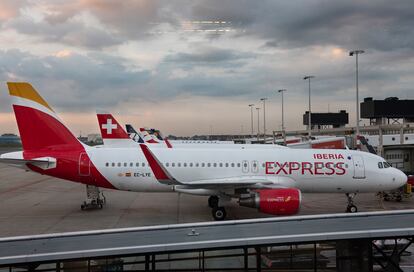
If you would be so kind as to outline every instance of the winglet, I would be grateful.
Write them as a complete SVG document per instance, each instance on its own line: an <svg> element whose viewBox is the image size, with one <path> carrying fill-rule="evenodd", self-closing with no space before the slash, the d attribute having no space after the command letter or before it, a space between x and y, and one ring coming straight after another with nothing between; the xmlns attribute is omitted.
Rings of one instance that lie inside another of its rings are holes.
<svg viewBox="0 0 414 272"><path fill-rule="evenodd" d="M154 174L156 179L161 183L171 185L177 185L182 184L176 180L161 163L150 150L145 144L140 144L140 146Z"/></svg>

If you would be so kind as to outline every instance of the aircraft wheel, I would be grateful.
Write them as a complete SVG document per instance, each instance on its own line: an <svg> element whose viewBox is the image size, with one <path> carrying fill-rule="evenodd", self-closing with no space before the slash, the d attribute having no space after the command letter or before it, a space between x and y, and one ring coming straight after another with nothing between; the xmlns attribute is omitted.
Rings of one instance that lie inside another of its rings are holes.
<svg viewBox="0 0 414 272"><path fill-rule="evenodd" d="M225 219L226 217L226 212L224 207L216 207L218 208L213 208L212 211L213 218L217 221L220 221Z"/></svg>
<svg viewBox="0 0 414 272"><path fill-rule="evenodd" d="M218 207L218 204L219 200L217 196L210 196L208 199L208 205L211 209L212 208Z"/></svg>
<svg viewBox="0 0 414 272"><path fill-rule="evenodd" d="M358 210L356 206L354 205L349 205L347 208L347 212L350 213L356 213Z"/></svg>

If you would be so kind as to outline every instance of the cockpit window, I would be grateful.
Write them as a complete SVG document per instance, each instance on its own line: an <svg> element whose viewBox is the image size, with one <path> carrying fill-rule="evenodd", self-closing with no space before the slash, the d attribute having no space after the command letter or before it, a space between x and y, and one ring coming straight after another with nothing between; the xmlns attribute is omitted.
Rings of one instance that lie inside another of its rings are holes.
<svg viewBox="0 0 414 272"><path fill-rule="evenodd" d="M383 162L384 166L384 168L388 168L392 166L387 162Z"/></svg>
<svg viewBox="0 0 414 272"><path fill-rule="evenodd" d="M380 162L379 161L378 166L381 170L383 168L383 164L384 163Z"/></svg>

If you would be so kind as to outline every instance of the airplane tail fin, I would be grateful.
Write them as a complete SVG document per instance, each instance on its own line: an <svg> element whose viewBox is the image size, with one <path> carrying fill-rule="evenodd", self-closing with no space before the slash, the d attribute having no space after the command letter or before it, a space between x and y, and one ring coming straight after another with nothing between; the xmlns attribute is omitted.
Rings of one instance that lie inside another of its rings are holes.
<svg viewBox="0 0 414 272"><path fill-rule="evenodd" d="M132 125L128 124L124 125L126 126L126 130L128 134L132 134L133 133L137 134L136 130L134 129Z"/></svg>
<svg viewBox="0 0 414 272"><path fill-rule="evenodd" d="M33 151L46 150L54 148L59 148L70 147L71 149L78 148L82 148L82 144L79 141L62 122L51 107L49 105L29 83L21 82L7 82L9 93L13 98L13 107L24 151Z"/></svg>
<svg viewBox="0 0 414 272"><path fill-rule="evenodd" d="M127 132L131 139L132 139L136 142L140 143L144 143L144 141L140 134L134 129L132 125L128 124L126 124L126 128Z"/></svg>
<svg viewBox="0 0 414 272"><path fill-rule="evenodd" d="M150 132L150 134L154 135L156 138L164 142L168 148L172 148L172 146L168 139L162 135L163 134L159 131L161 130L151 129Z"/></svg>
<svg viewBox="0 0 414 272"><path fill-rule="evenodd" d="M97 115L99 126L101 133L103 139L129 139L128 135L123 128L112 115L113 114L105 113L97 113Z"/></svg>
<svg viewBox="0 0 414 272"><path fill-rule="evenodd" d="M136 144L130 136L112 115L108 113L98 113L97 116L100 129L102 138L104 143L104 145L114 147L121 147L130 146Z"/></svg>
<svg viewBox="0 0 414 272"><path fill-rule="evenodd" d="M142 134L143 138L143 140L147 143L159 143L157 139L156 141L156 138L151 135L146 128L140 128L140 133Z"/></svg>

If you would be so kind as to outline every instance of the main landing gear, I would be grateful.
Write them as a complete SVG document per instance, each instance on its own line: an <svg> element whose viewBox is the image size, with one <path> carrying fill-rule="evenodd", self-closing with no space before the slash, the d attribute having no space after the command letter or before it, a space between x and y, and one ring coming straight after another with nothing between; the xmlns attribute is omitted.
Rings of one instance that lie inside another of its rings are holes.
<svg viewBox="0 0 414 272"><path fill-rule="evenodd" d="M81 206L81 210L94 209L102 209L106 202L105 196L103 194L99 189L98 187L90 185L86 185L86 193L87 197L86 199Z"/></svg>
<svg viewBox="0 0 414 272"><path fill-rule="evenodd" d="M224 220L226 217L226 211L224 207L220 207L219 204L219 197L217 196L210 196L208 200L208 204L211 209L212 207L212 215L215 220L218 221Z"/></svg>
<svg viewBox="0 0 414 272"><path fill-rule="evenodd" d="M346 195L348 203L346 210L347 213L356 213L358 210L356 205L354 205L353 199L356 195L356 193L346 193Z"/></svg>

